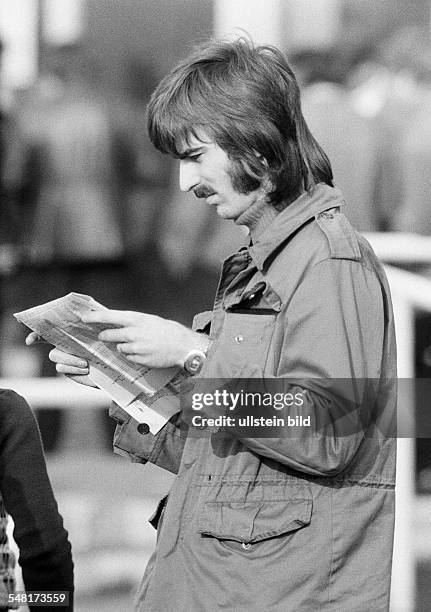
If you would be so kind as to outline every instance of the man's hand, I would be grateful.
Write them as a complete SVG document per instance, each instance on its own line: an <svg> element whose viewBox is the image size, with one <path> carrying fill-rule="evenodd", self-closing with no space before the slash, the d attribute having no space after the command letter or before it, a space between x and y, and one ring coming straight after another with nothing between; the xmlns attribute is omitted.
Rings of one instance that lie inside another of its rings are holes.
<svg viewBox="0 0 431 612"><path fill-rule="evenodd" d="M65 375L77 382L86 386L97 387L88 377L89 369L87 361L83 359L60 350L60 349L55 348L50 351L49 356L50 360L56 364L56 371ZM29 346L39 343L44 342L36 332L31 332L26 338L25 342Z"/></svg>
<svg viewBox="0 0 431 612"><path fill-rule="evenodd" d="M98 310L86 313L81 317L83 322L105 324L108 328L99 334L99 339L105 342L115 343L117 350L125 356L129 361L155 368L162 368L176 366L183 366L185 357L192 349L206 350L209 342L207 338L174 321L164 319L157 316L132 311Z"/></svg>

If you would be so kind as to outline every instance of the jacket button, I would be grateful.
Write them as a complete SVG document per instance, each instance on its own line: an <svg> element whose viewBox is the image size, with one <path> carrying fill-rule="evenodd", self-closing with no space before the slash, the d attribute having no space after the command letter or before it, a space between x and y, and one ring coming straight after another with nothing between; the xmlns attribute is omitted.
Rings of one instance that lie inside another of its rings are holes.
<svg viewBox="0 0 431 612"><path fill-rule="evenodd" d="M150 432L150 428L148 424L146 423L140 423L137 427L138 434L139 433L144 435L149 433Z"/></svg>
<svg viewBox="0 0 431 612"><path fill-rule="evenodd" d="M234 339L237 344L239 344L243 342L244 338L241 334L238 334Z"/></svg>

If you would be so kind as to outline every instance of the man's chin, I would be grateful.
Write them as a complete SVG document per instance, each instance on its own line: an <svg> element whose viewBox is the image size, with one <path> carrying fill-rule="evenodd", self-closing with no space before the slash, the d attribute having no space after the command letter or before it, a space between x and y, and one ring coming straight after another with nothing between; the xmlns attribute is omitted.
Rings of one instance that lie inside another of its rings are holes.
<svg viewBox="0 0 431 612"><path fill-rule="evenodd" d="M234 219L237 217L233 215L231 211L227 210L221 205L217 206L216 207L216 212L219 217L223 219Z"/></svg>

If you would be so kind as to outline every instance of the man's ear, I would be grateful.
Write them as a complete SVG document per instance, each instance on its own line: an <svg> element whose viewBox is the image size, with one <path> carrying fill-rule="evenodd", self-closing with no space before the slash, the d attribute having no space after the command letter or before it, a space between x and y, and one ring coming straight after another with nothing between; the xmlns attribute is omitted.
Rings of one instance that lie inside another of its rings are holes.
<svg viewBox="0 0 431 612"><path fill-rule="evenodd" d="M256 150L253 150L253 152L260 162L265 169L266 175L264 179L262 180L261 187L266 194L271 193L275 187L269 177L269 166L267 161L265 157L260 153Z"/></svg>
<svg viewBox="0 0 431 612"><path fill-rule="evenodd" d="M268 194L272 193L274 191L275 187L272 181L270 180L268 175L267 175L262 182L262 184L261 186L265 193Z"/></svg>
<svg viewBox="0 0 431 612"><path fill-rule="evenodd" d="M275 187L273 183L269 178L269 165L265 157L261 154L256 151L255 153L259 160L265 170L265 177L262 182L262 187L264 190L266 194L268 194L274 191Z"/></svg>

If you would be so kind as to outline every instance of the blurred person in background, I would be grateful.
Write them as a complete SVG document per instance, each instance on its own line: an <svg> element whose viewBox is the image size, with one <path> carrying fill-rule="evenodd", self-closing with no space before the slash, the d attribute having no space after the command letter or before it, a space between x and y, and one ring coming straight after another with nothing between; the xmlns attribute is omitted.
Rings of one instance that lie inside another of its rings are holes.
<svg viewBox="0 0 431 612"><path fill-rule="evenodd" d="M6 112L4 106L3 96L2 79L2 65L3 43L0 38L0 182L1 210L2 212L4 207L3 200L4 196L3 185L3 166L4 154L5 142L6 120ZM0 226L1 228L3 224L2 223ZM2 238L2 244L3 242L3 236Z"/></svg>
<svg viewBox="0 0 431 612"><path fill-rule="evenodd" d="M418 62L426 47L429 34L419 27L408 26L392 32L373 48L362 62L357 61L350 80L352 102L356 110L370 121L377 140L377 163L374 175L375 179L375 205L381 221L379 229L394 230L397 216L402 202L404 186L402 166L404 162L400 154L400 147L407 124L419 101L417 74Z"/></svg>
<svg viewBox="0 0 431 612"><path fill-rule="evenodd" d="M14 556L9 547L6 529L9 514L14 522L13 535L19 549L19 563L22 569L23 582L26 591L61 591L69 593L69 605L61 608L72 612L74 588L71 549L67 532L64 528L47 472L38 426L30 408L24 399L11 390L0 388L0 610L16 609L20 606L19 598L7 605L9 595L13 595L15 591ZM31 612L52 610L52 606L30 606Z"/></svg>
<svg viewBox="0 0 431 612"><path fill-rule="evenodd" d="M250 244L224 261L213 310L196 315L193 330L172 321L142 313L112 310L88 312L81 320L106 327L99 340L112 343L133 363L157 368L175 366L196 385L200 379L260 380L264 389L272 380L305 394L305 403L298 412L292 405L279 412L287 417L310 411L316 420L328 420L310 431L299 428L295 436L286 438L286 431L243 435L237 429L212 427L199 432L187 428L187 405L155 434L118 407L112 413L118 424L114 446L134 461L154 463L178 475L168 497L162 501L153 520L158 527L158 545L148 565L138 595L137 610L212 610L220 608L307 611L311 609L388 611L394 522L395 438L382 422L393 423L396 404L396 360L393 318L388 286L382 269L367 242L352 227L340 209L343 205L342 193L333 186L330 163L303 120L297 82L283 55L274 47L255 47L247 38L231 42L211 41L196 50L160 82L149 103L149 134L156 147L180 160L180 189L205 200L221 216L249 229ZM54 348L50 355L58 370L85 384L91 384L87 362ZM365 382L367 402L359 388L353 411L337 379L356 385L358 380ZM26 342L38 341L33 332Z"/></svg>
<svg viewBox="0 0 431 612"><path fill-rule="evenodd" d="M403 130L399 134L398 161L398 169L401 186L399 195L400 203L397 209L393 223L393 230L431 235L431 208L430 204L431 184L431 46L427 47L416 60L418 87L415 107L406 118Z"/></svg>
<svg viewBox="0 0 431 612"><path fill-rule="evenodd" d="M19 223L17 212L13 205L13 201L8 195L7 191L4 184L4 164L6 153L8 138L8 133L11 128L10 114L7 103L7 97L3 87L2 78L2 62L3 44L0 38L0 323L1 323L3 311L6 305L7 279L14 270L17 262L17 239Z"/></svg>
<svg viewBox="0 0 431 612"><path fill-rule="evenodd" d="M109 299L104 290L107 280L113 283L119 299L125 294L122 285L124 248L120 206L129 177L123 177L131 165L124 137L115 130L109 106L103 98L103 92L97 89L97 68L78 44L49 49L46 62L47 66L36 86L26 94L25 100L17 110L15 132L10 139L4 173L5 188L17 201L23 213L23 225L21 232L24 268L16 283L27 298L31 292L36 303L57 297L60 290L93 291L97 300ZM15 296L14 308L23 303L22 296Z"/></svg>
<svg viewBox="0 0 431 612"><path fill-rule="evenodd" d="M376 231L379 227L379 216L375 204L375 179L377 164L377 139L370 121L357 112L353 104L346 84L350 67L350 59L348 49L339 45L331 48L305 50L292 56L291 61L301 74L304 87L302 94L302 105L304 116L312 132L324 148L330 158L335 182L342 191L347 203L345 214L357 229L363 231Z"/></svg>
<svg viewBox="0 0 431 612"><path fill-rule="evenodd" d="M161 154L152 145L147 133L145 112L150 96L156 85L154 70L151 64L131 55L124 64L122 94L115 99L115 119L121 133L127 134L129 149L134 154L125 170L130 177L126 200L122 204L124 235L129 281L132 290L129 301L129 308L143 308L148 312L168 316L171 301L176 298L168 279L168 273L161 252L164 240L164 219L160 211L169 207L169 197L172 172L171 164L166 164Z"/></svg>
<svg viewBox="0 0 431 612"><path fill-rule="evenodd" d="M10 134L3 176L6 190L21 214L20 240L21 262L7 286L7 305L3 320L2 372L4 376L50 375L54 374L44 346L38 347L31 361L24 359L19 349L22 331L10 313L44 302L73 291L92 295L96 300L107 304L121 302L125 308L130 305L132 290L129 281L125 248L122 206L133 181L133 150L127 134L99 86L98 65L81 44L49 48L47 52L46 64L39 81L26 95L16 112L14 131ZM46 450L55 450L60 434L60 413L40 410L38 416Z"/></svg>

